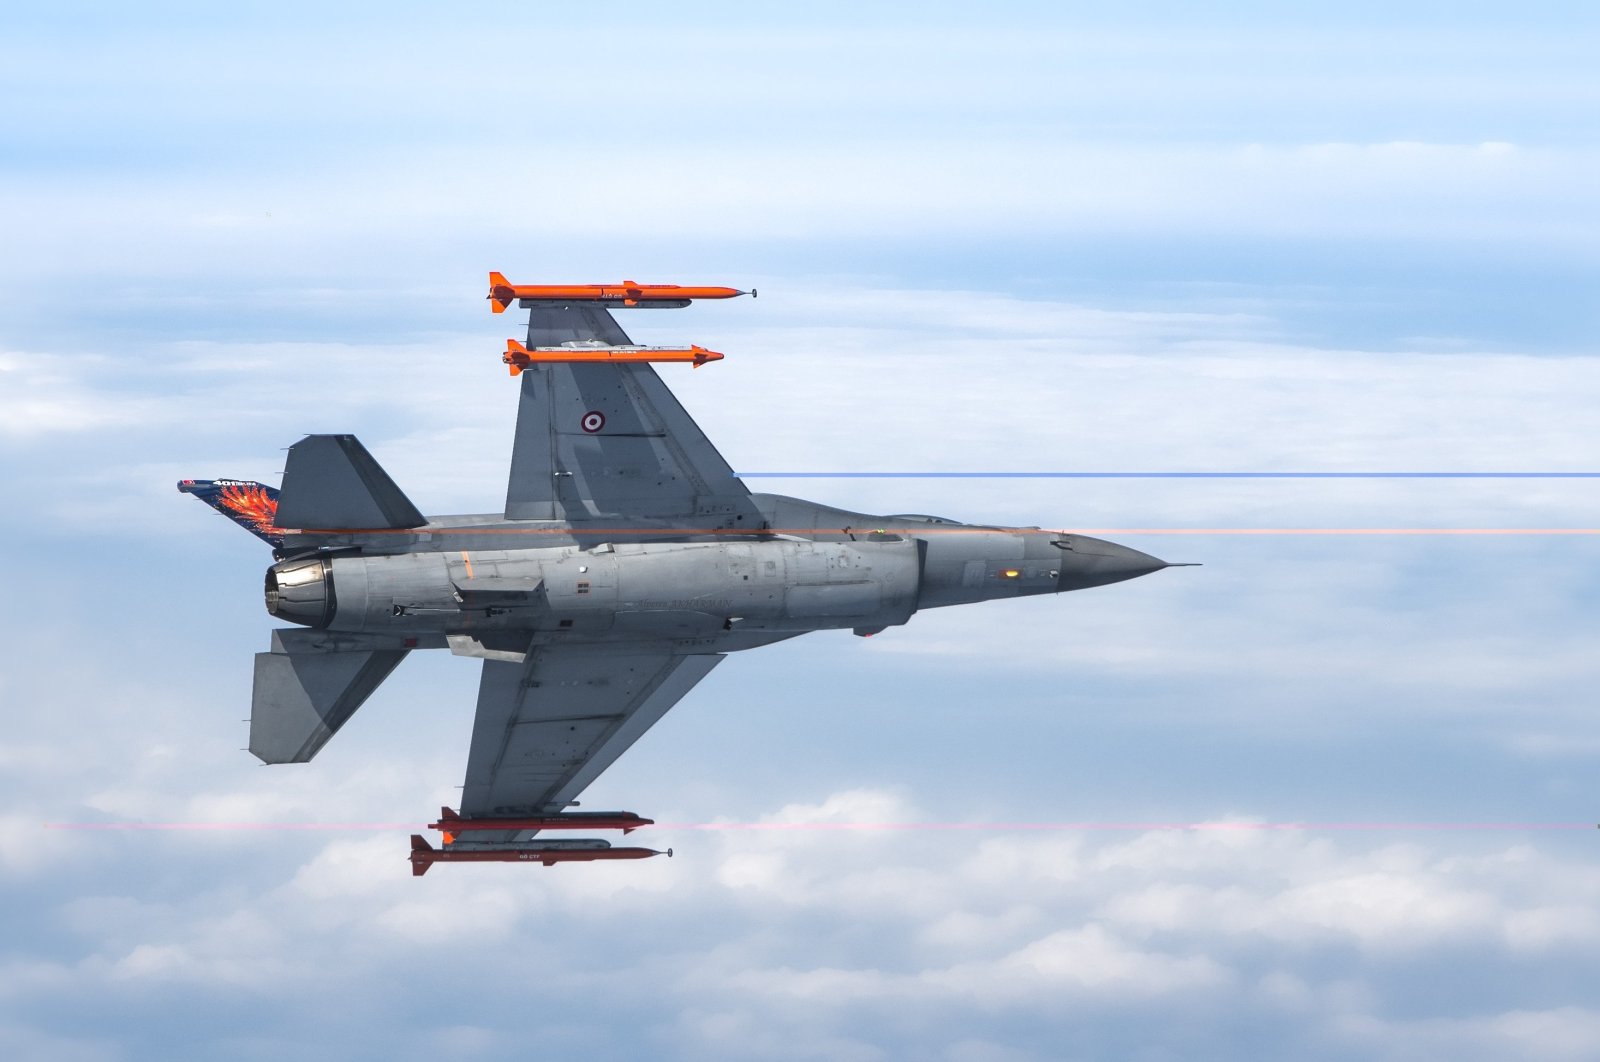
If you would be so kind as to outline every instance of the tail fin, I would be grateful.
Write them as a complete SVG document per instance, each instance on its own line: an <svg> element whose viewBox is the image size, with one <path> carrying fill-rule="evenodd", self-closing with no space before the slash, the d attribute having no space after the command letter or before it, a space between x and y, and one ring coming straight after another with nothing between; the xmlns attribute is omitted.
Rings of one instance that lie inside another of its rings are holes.
<svg viewBox="0 0 1600 1062"><path fill-rule="evenodd" d="M354 435L310 435L290 447L284 473L281 504L275 517L280 526L295 529L397 529L419 527L428 522Z"/></svg>
<svg viewBox="0 0 1600 1062"><path fill-rule="evenodd" d="M489 298L492 305L492 313L501 313L505 311L514 297L512 286L505 276L498 272L489 272Z"/></svg>
<svg viewBox="0 0 1600 1062"><path fill-rule="evenodd" d="M181 492L193 495L244 528L275 547L282 546L283 534L275 525L279 491L259 482L228 479L210 480L184 479L177 484L177 489Z"/></svg>

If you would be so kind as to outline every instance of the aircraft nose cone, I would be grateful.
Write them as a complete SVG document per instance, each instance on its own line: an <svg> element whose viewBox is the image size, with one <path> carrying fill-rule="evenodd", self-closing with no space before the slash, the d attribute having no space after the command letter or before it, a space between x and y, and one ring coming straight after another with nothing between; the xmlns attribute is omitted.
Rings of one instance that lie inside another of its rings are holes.
<svg viewBox="0 0 1600 1062"><path fill-rule="evenodd" d="M1170 566L1167 562L1134 549L1108 541L1080 535L1065 535L1055 541L1063 553L1058 579L1058 591L1083 589L1128 580Z"/></svg>

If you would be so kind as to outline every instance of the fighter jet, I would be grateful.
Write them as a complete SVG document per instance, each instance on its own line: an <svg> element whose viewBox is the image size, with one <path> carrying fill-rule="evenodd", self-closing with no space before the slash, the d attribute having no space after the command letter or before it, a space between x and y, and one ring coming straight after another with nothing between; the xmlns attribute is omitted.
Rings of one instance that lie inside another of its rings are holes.
<svg viewBox="0 0 1600 1062"><path fill-rule="evenodd" d="M249 750L266 764L309 762L412 650L440 649L481 662L478 698L459 810L442 809L440 849L413 836L412 872L419 875L435 862L635 859L660 853L594 839L545 840L552 829L632 829L651 821L626 812L572 812L582 791L728 655L819 630L847 629L866 637L905 623L920 609L1084 589L1128 580L1170 565L1110 540L1035 528L966 523L920 514L870 515L747 488L647 362L593 357L596 349L638 350L608 309L635 304L573 289L510 289L501 277L490 298L529 309L525 349L585 352L572 360L534 360L521 367L519 409L503 509L479 515L425 517L354 435L310 435L290 447L280 489L246 480L183 480L178 485L272 545L275 562L264 575L266 611L291 626L272 631L270 650L255 656Z"/></svg>

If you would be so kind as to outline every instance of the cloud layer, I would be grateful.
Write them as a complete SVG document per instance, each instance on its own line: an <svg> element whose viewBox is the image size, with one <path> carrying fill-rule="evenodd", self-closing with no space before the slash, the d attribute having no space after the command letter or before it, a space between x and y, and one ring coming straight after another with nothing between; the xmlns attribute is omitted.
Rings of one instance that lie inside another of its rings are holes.
<svg viewBox="0 0 1600 1062"><path fill-rule="evenodd" d="M355 431L426 512L484 511L501 498L514 404L497 353L513 325L482 311L482 278L739 282L761 299L623 321L640 342L701 341L730 358L667 380L737 469L776 470L1594 470L1594 17L1456 3L1448 18L1361 3L1310 13L1246 2L1087 12L1058 5L809 5L780 12L717 2L614 19L548 4L526 17L394 6L73 8L8 13L0 44L0 281L0 588L0 889L0 1055L13 1059L645 1057L688 1058L1590 1058L1599 1039L1592 831L1596 772L1593 538L1138 536L1113 529L1600 527L1586 481L753 480L856 509L1086 528L1200 567L1054 599L933 612L871 640L817 634L729 661L584 795L586 806L637 808L677 856L623 867L444 867L409 877L403 827L455 801L471 721L473 668L417 653L307 768L262 769L243 750L250 653L265 646L258 543L171 490L182 475L276 479L283 448L308 431Z"/></svg>

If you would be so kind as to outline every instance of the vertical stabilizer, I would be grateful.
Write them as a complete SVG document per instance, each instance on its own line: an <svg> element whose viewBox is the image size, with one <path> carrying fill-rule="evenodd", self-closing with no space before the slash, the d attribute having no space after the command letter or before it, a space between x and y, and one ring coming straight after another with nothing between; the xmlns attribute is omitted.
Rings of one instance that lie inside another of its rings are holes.
<svg viewBox="0 0 1600 1062"><path fill-rule="evenodd" d="M296 529L394 529L418 527L427 521L354 435L310 435L290 447L276 513L278 527Z"/></svg>

